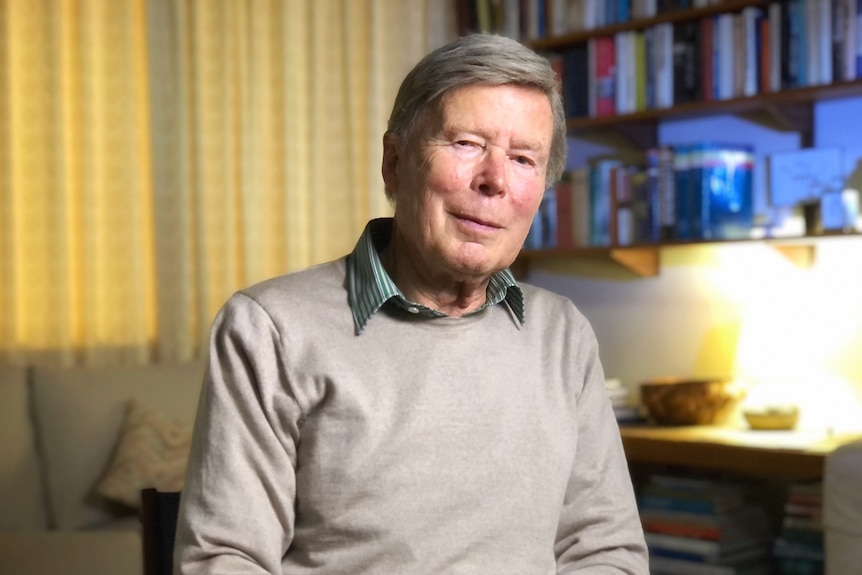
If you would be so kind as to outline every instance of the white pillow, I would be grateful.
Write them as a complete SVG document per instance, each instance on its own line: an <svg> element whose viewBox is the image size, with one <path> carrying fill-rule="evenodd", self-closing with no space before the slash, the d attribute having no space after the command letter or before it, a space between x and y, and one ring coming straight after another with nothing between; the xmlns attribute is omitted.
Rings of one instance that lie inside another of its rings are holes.
<svg viewBox="0 0 862 575"><path fill-rule="evenodd" d="M180 491L183 485L191 440L191 426L170 419L136 399L129 401L123 425L116 448L109 466L97 485L96 492L103 497L135 509L140 509L140 491L144 488L154 487L161 491Z"/></svg>

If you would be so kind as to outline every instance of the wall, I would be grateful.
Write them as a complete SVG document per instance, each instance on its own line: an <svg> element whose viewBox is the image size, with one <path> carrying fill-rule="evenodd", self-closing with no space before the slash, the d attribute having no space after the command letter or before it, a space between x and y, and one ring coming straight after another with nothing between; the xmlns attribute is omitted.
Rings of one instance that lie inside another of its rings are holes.
<svg viewBox="0 0 862 575"><path fill-rule="evenodd" d="M791 398L804 406L801 427L862 430L862 239L839 238L818 240L812 267L800 267L766 244L730 244L712 247L669 248L662 251L660 276L640 280L607 264L558 262L531 271L529 281L571 298L591 321L596 331L607 376L620 378L629 387L655 375L704 376L731 376L780 398ZM661 143L695 141L710 133L713 140L753 141L758 158L755 196L757 209L766 209L765 154L799 147L796 134L775 133L731 116L662 125L659 135ZM815 146L841 146L852 151L862 118L862 98L818 104L816 112ZM594 145L573 141L569 167L580 165L588 156L605 150ZM855 170L856 161L847 162L848 174Z"/></svg>

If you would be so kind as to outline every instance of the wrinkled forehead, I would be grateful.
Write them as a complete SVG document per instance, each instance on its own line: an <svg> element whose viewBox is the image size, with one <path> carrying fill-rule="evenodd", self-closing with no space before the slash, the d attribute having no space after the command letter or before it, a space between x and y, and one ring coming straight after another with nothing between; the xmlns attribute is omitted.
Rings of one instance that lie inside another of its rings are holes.
<svg viewBox="0 0 862 575"><path fill-rule="evenodd" d="M447 112L452 101L461 93L472 88L481 87L489 88L491 93L496 89L500 89L502 95L503 89L513 87L531 91L542 97L547 104L547 108L549 123L547 138L547 143L550 148L553 132L553 117L550 98L540 89L533 86L514 83L499 84L473 83L456 87L448 90L427 104L419 111L414 119L411 136L418 140L424 140L437 134L446 127L445 123L451 116ZM502 122L506 122L507 118L498 118Z"/></svg>

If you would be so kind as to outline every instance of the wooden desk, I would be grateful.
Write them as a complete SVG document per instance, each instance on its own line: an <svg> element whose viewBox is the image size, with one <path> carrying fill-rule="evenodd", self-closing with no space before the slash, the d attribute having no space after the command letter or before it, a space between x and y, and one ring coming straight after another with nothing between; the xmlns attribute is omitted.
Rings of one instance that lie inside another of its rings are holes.
<svg viewBox="0 0 862 575"><path fill-rule="evenodd" d="M757 431L711 426L671 427L639 426L621 426L621 434L628 460L632 463L671 465L735 473L760 477L782 477L798 479L822 479L824 458L839 445L858 439L862 439L862 435L828 435L824 432L778 431Z"/></svg>

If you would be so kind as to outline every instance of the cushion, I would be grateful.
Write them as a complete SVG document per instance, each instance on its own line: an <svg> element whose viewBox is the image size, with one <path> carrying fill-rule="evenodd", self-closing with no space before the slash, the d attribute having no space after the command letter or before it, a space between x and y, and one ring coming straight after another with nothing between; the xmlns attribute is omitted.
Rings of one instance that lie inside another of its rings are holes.
<svg viewBox="0 0 862 575"><path fill-rule="evenodd" d="M38 456L32 425L26 377L27 373L24 368L2 368L0 372L0 453L0 531L8 531L46 528L47 521Z"/></svg>
<svg viewBox="0 0 862 575"><path fill-rule="evenodd" d="M33 368L33 397L38 441L42 444L51 525L61 529L76 529L96 526L133 512L129 508L106 499L96 493L96 486L109 465L122 428L129 401L136 398L165 416L187 424L193 422L204 371L202 363L183 363L146 366L76 368Z"/></svg>
<svg viewBox="0 0 862 575"><path fill-rule="evenodd" d="M133 398L129 403L120 437L110 465L98 485L96 490L99 495L135 509L140 509L140 492L143 488L154 487L161 491L180 491L183 485L191 440L192 426L171 420L138 400Z"/></svg>

